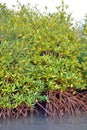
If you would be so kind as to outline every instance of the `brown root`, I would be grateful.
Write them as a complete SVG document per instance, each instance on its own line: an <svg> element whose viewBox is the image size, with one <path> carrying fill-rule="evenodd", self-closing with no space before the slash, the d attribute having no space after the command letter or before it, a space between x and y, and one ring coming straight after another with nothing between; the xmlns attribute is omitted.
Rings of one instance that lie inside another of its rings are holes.
<svg viewBox="0 0 87 130"><path fill-rule="evenodd" d="M17 118L23 116L21 117L25 117L29 115L33 116L31 115L35 114L42 113L46 115L48 115L56 119L57 118L61 118L67 114L68 115L78 115L82 113L83 113L87 114L87 90L83 91L79 91L73 90L67 89L69 90L63 91L57 90L53 91L49 91L46 93L44 94L47 95L49 98L49 102L40 102L42 103L38 102L36 103L35 108L29 107L24 103L22 103L15 108L11 109L5 108L1 108L0 106L0 118L8 118L13 117Z"/></svg>
<svg viewBox="0 0 87 130"><path fill-rule="evenodd" d="M28 115L31 115L32 116L35 110L36 113L37 111L33 108L29 107L24 103L22 103L15 108L10 109L6 108L0 108L0 117L5 119L6 118L11 118L9 117L17 118L22 117L20 116L25 117Z"/></svg>
<svg viewBox="0 0 87 130"><path fill-rule="evenodd" d="M46 107L50 114L51 113L52 113L52 117L57 118L57 117L60 118L64 116L66 114L71 115L75 115L73 114L77 115L82 113L86 113L87 115L87 91L83 92L85 93L80 93L76 91L75 90L75 94L74 94L70 91L66 90L68 91L62 91L56 90L54 91L48 91L47 94L49 98L49 102L47 103Z"/></svg>

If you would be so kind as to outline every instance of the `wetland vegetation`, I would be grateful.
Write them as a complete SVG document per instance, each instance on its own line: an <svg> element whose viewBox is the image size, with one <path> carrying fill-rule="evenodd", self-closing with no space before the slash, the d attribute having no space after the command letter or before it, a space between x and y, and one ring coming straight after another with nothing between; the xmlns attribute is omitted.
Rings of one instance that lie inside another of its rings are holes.
<svg viewBox="0 0 87 130"><path fill-rule="evenodd" d="M17 117L22 116L26 116L29 114L41 112L43 108L43 110L46 114L56 118L64 116L66 114L77 114L81 112L87 113L87 16L85 16L84 23L83 22L80 29L77 24L73 25L72 15L67 13L67 4L66 6L63 0L62 3L57 9L57 12L50 14L41 14L37 8L32 8L29 4L26 6L24 5L20 6L20 4L17 5L19 9L18 11L8 9L5 4L0 4L0 64L0 117L4 118L13 116Z"/></svg>

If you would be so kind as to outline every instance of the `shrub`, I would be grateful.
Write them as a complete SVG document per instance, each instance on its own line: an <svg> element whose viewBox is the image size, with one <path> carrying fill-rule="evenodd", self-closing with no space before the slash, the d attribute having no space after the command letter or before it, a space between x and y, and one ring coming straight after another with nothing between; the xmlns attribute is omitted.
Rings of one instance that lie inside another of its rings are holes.
<svg viewBox="0 0 87 130"><path fill-rule="evenodd" d="M86 70L86 66L84 61L80 63L80 58L82 54L80 50L83 45L81 44L81 40L78 36L73 26L72 21L71 15L66 13L67 6L62 2L61 6L57 8L59 12L55 13L46 15L41 14L37 9L32 9L23 5L19 11L15 11L7 9L6 5L0 5L0 9L2 16L0 19L1 23L1 33L2 39L0 45L0 67L1 65L0 72L0 106L5 107L11 108L16 106L23 102L30 106L34 105L37 101L48 100L47 96L41 95L48 90L52 90L59 89L64 91L68 88L81 89L87 89L86 81L87 75L85 74Z"/></svg>

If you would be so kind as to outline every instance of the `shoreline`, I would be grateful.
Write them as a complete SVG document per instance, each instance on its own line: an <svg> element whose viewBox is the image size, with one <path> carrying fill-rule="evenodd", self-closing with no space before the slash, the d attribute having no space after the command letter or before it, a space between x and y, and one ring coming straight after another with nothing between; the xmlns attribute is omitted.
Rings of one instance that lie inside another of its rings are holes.
<svg viewBox="0 0 87 130"><path fill-rule="evenodd" d="M40 114L45 116L49 116L55 119L60 119L64 117L66 115L78 115L83 114L81 113L87 114L87 90L81 91L82 90L77 91L69 90L63 91L57 90L51 91L53 90L49 91L45 94L49 97L49 101L47 103L46 101L38 102L35 104L34 108L30 107L29 107L24 103L22 103L15 108L7 109L9 108L4 108L0 107L0 118L4 118L5 119L14 117L15 118L23 117L32 116L35 114L37 115Z"/></svg>

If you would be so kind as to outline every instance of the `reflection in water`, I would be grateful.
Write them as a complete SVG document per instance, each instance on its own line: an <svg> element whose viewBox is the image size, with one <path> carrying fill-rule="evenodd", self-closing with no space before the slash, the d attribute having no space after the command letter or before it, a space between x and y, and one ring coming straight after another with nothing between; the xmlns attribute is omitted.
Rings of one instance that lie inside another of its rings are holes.
<svg viewBox="0 0 87 130"><path fill-rule="evenodd" d="M53 119L41 116L33 116L35 117L31 117L16 119L7 119L3 120L5 119L1 120L0 118L0 130L87 130L87 116L76 117L72 116L74 117L67 117L62 119L58 121L54 121Z"/></svg>

